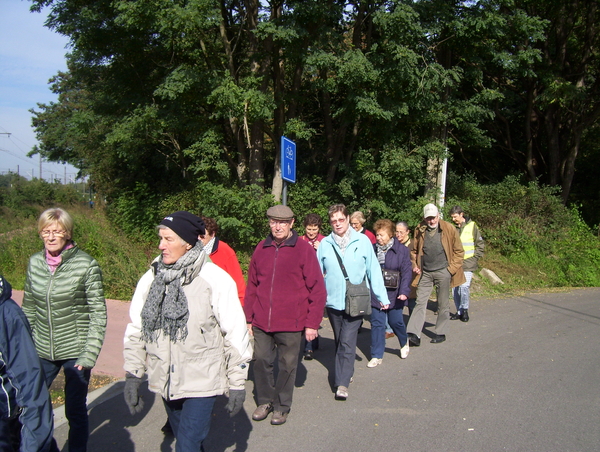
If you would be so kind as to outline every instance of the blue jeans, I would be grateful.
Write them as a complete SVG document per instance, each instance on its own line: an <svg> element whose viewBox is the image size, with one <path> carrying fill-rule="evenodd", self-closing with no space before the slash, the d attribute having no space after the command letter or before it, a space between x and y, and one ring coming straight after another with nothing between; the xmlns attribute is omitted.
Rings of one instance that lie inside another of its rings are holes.
<svg viewBox="0 0 600 452"><path fill-rule="evenodd" d="M334 339L336 348L334 384L336 387L341 386L348 387L354 372L354 365L358 332L363 320L363 316L355 317L351 317L343 311L327 308L328 317L334 333Z"/></svg>
<svg viewBox="0 0 600 452"><path fill-rule="evenodd" d="M470 294L470 286L473 276L473 272L469 272L465 271L466 282L459 286L454 288L453 297L454 295L454 300L458 315L464 310L469 310Z"/></svg>
<svg viewBox="0 0 600 452"><path fill-rule="evenodd" d="M318 336L312 341L306 341L305 343L304 352L317 350L319 347L319 338Z"/></svg>
<svg viewBox="0 0 600 452"><path fill-rule="evenodd" d="M198 452L203 450L202 443L209 432L213 408L217 396L209 397L187 398L169 401L162 399L176 440L176 452Z"/></svg>
<svg viewBox="0 0 600 452"><path fill-rule="evenodd" d="M87 444L89 435L89 425L87 407L86 402L91 371L90 369L86 369L80 370L75 367L76 359L52 361L44 359L40 359L46 379L46 383L49 389L62 366L65 376L65 414L70 426L68 437L69 447L69 452L85 452L87 448Z"/></svg>
<svg viewBox="0 0 600 452"><path fill-rule="evenodd" d="M400 347L406 345L407 341L407 335L403 317L403 309L401 308L387 310L383 310L373 307L371 315L371 358L383 358L385 347L386 322L388 322L393 331L399 339Z"/></svg>

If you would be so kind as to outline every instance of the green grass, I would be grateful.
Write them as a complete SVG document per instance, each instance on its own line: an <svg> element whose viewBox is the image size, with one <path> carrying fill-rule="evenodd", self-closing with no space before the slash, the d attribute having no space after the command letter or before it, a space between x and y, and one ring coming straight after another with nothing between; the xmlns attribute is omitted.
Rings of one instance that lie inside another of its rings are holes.
<svg viewBox="0 0 600 452"><path fill-rule="evenodd" d="M91 209L81 206L71 207L65 208L74 218L74 239L78 246L98 261L103 273L105 296L112 299L129 300L141 275L146 271L151 260L158 254L157 243L131 239L126 237L124 233L110 223L101 209ZM0 271L15 289L23 289L28 261L31 255L43 249L43 243L37 234L36 219L31 217L21 221L18 228L4 233L0 235Z"/></svg>

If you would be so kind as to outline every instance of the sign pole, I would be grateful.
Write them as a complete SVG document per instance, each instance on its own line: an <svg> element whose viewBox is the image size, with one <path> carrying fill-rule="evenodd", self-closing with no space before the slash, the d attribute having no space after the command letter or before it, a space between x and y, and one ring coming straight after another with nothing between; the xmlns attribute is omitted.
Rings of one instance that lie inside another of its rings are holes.
<svg viewBox="0 0 600 452"><path fill-rule="evenodd" d="M296 183L296 143L283 136L281 138L281 159L280 157L281 165L281 176L283 180L282 201L283 205L287 205L287 193L288 183Z"/></svg>
<svg viewBox="0 0 600 452"><path fill-rule="evenodd" d="M282 199L282 204L285 206L287 206L287 188L288 182L284 180L283 182Z"/></svg>

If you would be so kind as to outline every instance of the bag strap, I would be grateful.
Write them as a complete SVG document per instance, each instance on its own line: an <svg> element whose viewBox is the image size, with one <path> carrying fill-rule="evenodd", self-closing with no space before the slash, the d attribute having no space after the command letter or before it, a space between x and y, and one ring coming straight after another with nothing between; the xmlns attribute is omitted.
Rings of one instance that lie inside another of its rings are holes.
<svg viewBox="0 0 600 452"><path fill-rule="evenodd" d="M335 247L332 243L332 247L337 258L343 274L345 279L349 281L348 275L346 271L345 267L339 254L335 248Z"/></svg>

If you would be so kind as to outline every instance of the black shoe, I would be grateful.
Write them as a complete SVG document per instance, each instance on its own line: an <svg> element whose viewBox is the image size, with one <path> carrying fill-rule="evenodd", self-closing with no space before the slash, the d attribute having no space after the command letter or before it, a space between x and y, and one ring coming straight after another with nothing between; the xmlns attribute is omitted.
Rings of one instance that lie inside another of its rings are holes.
<svg viewBox="0 0 600 452"><path fill-rule="evenodd" d="M161 429L162 433L166 436L173 436L173 431L168 418L167 418L166 422L162 428Z"/></svg>
<svg viewBox="0 0 600 452"><path fill-rule="evenodd" d="M450 313L450 320L457 320L461 319L461 315L457 312L458 313Z"/></svg>
<svg viewBox="0 0 600 452"><path fill-rule="evenodd" d="M465 309L462 313L460 317L460 320L463 322L468 322L469 320L468 310Z"/></svg>
<svg viewBox="0 0 600 452"><path fill-rule="evenodd" d="M304 352L304 360L313 360L314 358L314 354L312 350L308 350Z"/></svg>
<svg viewBox="0 0 600 452"><path fill-rule="evenodd" d="M440 343L445 341L446 340L446 336L444 335L435 335L431 341L429 342L434 343Z"/></svg>
<svg viewBox="0 0 600 452"><path fill-rule="evenodd" d="M420 346L420 342L421 342L420 338L413 333L408 333L408 337L410 346L412 347L416 347Z"/></svg>

